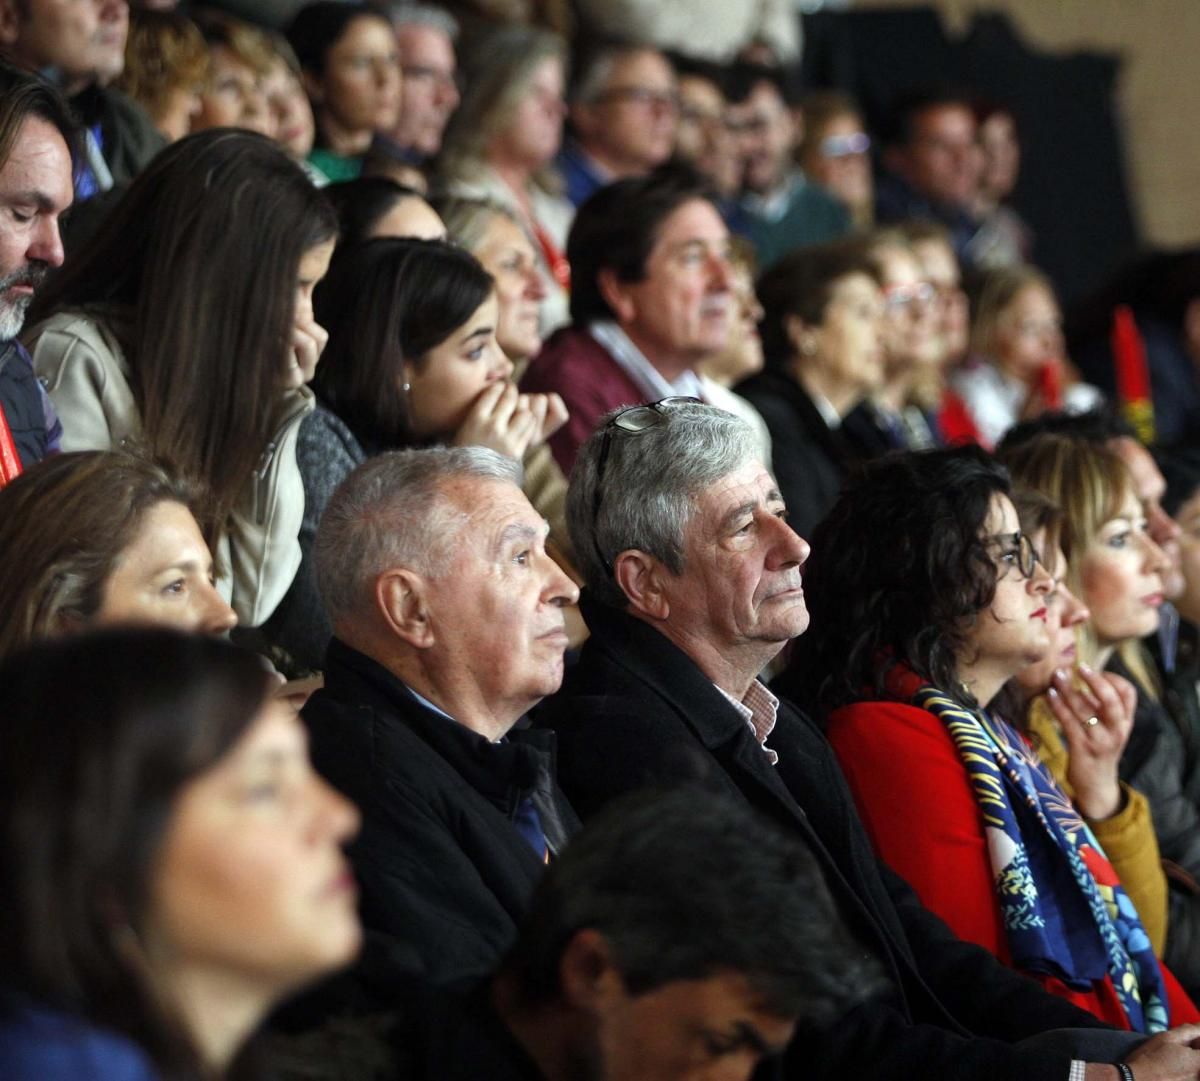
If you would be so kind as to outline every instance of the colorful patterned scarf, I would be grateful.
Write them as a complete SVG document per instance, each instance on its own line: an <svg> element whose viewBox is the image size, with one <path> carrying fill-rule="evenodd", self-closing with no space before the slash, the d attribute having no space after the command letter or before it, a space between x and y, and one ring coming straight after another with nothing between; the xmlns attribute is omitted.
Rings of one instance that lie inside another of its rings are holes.
<svg viewBox="0 0 1200 1081"><path fill-rule="evenodd" d="M1156 1034L1170 1027L1162 973L1136 911L1095 837L1046 769L1012 728L983 711L968 711L932 686L923 685L912 696L913 703L936 715L947 728L966 767L983 820L1002 917L1014 967L1055 977L1081 991L1108 974L1133 1031Z"/></svg>

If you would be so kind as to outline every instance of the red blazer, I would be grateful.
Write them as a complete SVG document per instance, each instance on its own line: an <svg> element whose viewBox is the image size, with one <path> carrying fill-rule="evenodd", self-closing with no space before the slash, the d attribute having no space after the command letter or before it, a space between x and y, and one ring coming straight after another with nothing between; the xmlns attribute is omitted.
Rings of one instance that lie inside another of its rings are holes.
<svg viewBox="0 0 1200 1081"><path fill-rule="evenodd" d="M870 701L843 707L830 714L827 733L850 787L863 823L880 857L912 886L924 905L941 917L961 938L983 946L1005 963L1011 964L980 813L955 744L938 718L922 708L896 702ZM1108 976L1088 991L1076 991L1054 977L1029 972L1048 991L1066 999L1116 1028L1130 1027ZM1163 965L1172 1026L1200 1019L1200 1013Z"/></svg>

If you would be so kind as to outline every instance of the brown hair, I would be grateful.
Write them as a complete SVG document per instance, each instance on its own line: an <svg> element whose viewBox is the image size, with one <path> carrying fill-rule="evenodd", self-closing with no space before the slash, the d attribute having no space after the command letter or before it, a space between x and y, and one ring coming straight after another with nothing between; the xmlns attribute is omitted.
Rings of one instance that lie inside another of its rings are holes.
<svg viewBox="0 0 1200 1081"><path fill-rule="evenodd" d="M1044 532L1047 537L1042 551L1038 553L1044 565L1047 551L1060 545L1064 517L1062 509L1048 496L1039 491L1022 485L1014 488L1011 498L1017 513L1021 531L1031 537L1038 532Z"/></svg>
<svg viewBox="0 0 1200 1081"><path fill-rule="evenodd" d="M210 507L199 519L207 541L213 548L227 529L233 508L274 446L280 401L279 378L293 326L298 270L304 252L337 235L337 220L327 199L277 144L253 132L218 128L190 135L166 147L137 177L97 232L37 294L29 318L34 323L63 308L83 308L121 337L149 452L182 475L197 479L211 495Z"/></svg>
<svg viewBox="0 0 1200 1081"><path fill-rule="evenodd" d="M63 136L74 162L80 159L79 132L64 98L51 84L6 62L0 61L0 167L4 164L12 152L22 126L29 117L41 119L54 126Z"/></svg>
<svg viewBox="0 0 1200 1081"><path fill-rule="evenodd" d="M444 179L449 182L475 178L483 166L488 145L511 123L518 104L528 93L530 81L543 61L552 57L560 62L566 76L567 52L565 42L556 34L530 26L510 25L493 31L479 41L474 49L464 55L465 89L459 106L450 120L445 134L439 168ZM553 172L547 168L537 179L544 188L553 189Z"/></svg>
<svg viewBox="0 0 1200 1081"><path fill-rule="evenodd" d="M208 78L209 58L204 39L194 22L175 11L133 10L131 14L124 69L114 85L136 102L157 122L168 105L172 94L181 89L200 88Z"/></svg>
<svg viewBox="0 0 1200 1081"><path fill-rule="evenodd" d="M44 460L0 490L0 658L35 640L57 635L66 620L87 624L102 605L105 586L126 548L134 541L146 512L162 502L178 502L195 512L200 502L196 488L177 479L149 459L124 451L64 453Z"/></svg>

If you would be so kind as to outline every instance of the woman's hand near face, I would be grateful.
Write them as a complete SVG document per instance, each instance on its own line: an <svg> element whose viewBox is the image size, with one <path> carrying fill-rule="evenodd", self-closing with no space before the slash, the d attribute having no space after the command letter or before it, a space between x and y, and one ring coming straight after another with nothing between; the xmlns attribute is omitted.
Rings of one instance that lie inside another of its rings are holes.
<svg viewBox="0 0 1200 1081"><path fill-rule="evenodd" d="M540 429L542 422L524 396L519 394L515 385L506 381L492 383L480 394L454 438L455 446L484 446L515 459L521 459Z"/></svg>
<svg viewBox="0 0 1200 1081"><path fill-rule="evenodd" d="M1061 727L1069 752L1067 778L1075 793L1075 804L1084 817L1094 820L1106 819L1119 812L1122 797L1118 776L1118 764L1132 729L1138 692L1129 681L1113 673L1098 673L1082 663L1077 669L1083 687L1072 687L1070 675L1059 671L1055 675L1046 699Z"/></svg>
<svg viewBox="0 0 1200 1081"><path fill-rule="evenodd" d="M531 402L537 399L544 399L544 409L540 426L540 433L534 441L536 443L544 442L564 425L569 418L569 412L562 399L558 393L552 392L547 394L532 394L523 396Z"/></svg>
<svg viewBox="0 0 1200 1081"><path fill-rule="evenodd" d="M321 354L328 340L328 332L311 317L298 317L292 328L292 338L286 354L285 368L281 382L285 390L297 389L312 380Z"/></svg>

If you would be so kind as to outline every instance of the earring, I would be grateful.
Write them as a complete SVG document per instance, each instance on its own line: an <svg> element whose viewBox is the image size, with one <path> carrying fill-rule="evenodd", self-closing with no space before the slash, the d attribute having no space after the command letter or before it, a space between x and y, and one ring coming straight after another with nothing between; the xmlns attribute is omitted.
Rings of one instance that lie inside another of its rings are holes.
<svg viewBox="0 0 1200 1081"><path fill-rule="evenodd" d="M406 382L402 386L403 391L407 394L410 390L410 383Z"/></svg>
<svg viewBox="0 0 1200 1081"><path fill-rule="evenodd" d="M801 354L808 357L815 355L817 348L815 341L810 337L806 337L801 344Z"/></svg>

